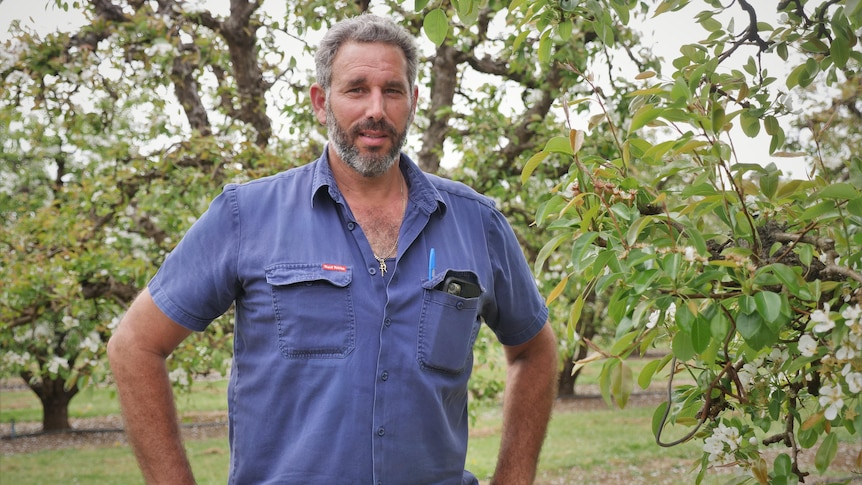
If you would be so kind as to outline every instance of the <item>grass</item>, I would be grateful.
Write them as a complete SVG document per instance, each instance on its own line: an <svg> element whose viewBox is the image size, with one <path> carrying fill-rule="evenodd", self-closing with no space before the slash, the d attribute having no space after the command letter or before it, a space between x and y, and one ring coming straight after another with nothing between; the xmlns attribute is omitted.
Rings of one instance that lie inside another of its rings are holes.
<svg viewBox="0 0 862 485"><path fill-rule="evenodd" d="M652 414L655 406L630 407L622 410L605 408L603 404L579 409L586 401L576 400L560 404L552 419L540 461L538 484L596 483L611 484L666 484L693 483L695 462L701 456L702 442L695 441L671 448L661 448L655 444L651 429ZM47 483L120 484L143 484L131 450L119 441L112 446L76 448L0 456L0 483L34 485ZM472 426L466 467L485 483L493 471L500 439L501 418L499 405L481 407ZM226 438L186 441L188 453L200 484L222 484L226 482L229 454ZM193 392L178 397L178 405L181 415L225 410L225 381L197 383ZM83 392L73 400L69 416L76 418L119 414L115 392L104 388L93 388ZM0 392L0 420L7 422L13 418L19 422L41 420L40 401L28 390ZM600 365L586 367L578 383L595 384ZM704 484L711 485L728 482L729 474L710 474ZM845 469L832 476L848 476ZM680 435L669 430L668 438Z"/></svg>
<svg viewBox="0 0 862 485"><path fill-rule="evenodd" d="M644 457L668 456L678 460L689 460L697 454L695 448L663 450L654 447L649 427L651 408L643 407L619 411L609 410L558 413L554 415L541 462L541 474L547 477L564 476L572 470L601 475L604 471L626 462L636 463ZM3 483L34 485L43 483L136 484L143 483L131 452L126 445L118 443L113 446L97 448L89 447L38 452L5 456L0 461L0 474ZM487 479L493 471L499 446L501 421L499 406L488 406L479 412L473 429L466 467L483 480ZM229 455L225 438L186 442L189 455L200 484L224 484L226 480ZM90 412L108 405L88 402L92 397L98 400L111 394L95 393L79 396L78 412ZM206 411L208 396L202 396L203 404L193 399L180 399L179 406L185 413L190 408ZM220 384L209 387L213 390L220 388Z"/></svg>

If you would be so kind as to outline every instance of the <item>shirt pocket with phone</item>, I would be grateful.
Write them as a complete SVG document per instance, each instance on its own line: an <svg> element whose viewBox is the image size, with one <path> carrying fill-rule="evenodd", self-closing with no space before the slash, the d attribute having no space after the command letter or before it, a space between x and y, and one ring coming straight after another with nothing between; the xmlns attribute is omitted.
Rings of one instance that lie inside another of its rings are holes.
<svg viewBox="0 0 862 485"><path fill-rule="evenodd" d="M265 267L266 280L271 286L274 313L277 325L279 347L285 358L292 359L337 359L346 357L355 347L355 315L350 285L353 275L349 267L335 265L280 263Z"/></svg>
<svg viewBox="0 0 862 485"><path fill-rule="evenodd" d="M460 374L469 368L472 352L472 347L480 326L479 315L482 287L475 273L468 271L459 271L449 270L423 283L424 294L418 333L418 358L420 365L424 368L451 374Z"/></svg>

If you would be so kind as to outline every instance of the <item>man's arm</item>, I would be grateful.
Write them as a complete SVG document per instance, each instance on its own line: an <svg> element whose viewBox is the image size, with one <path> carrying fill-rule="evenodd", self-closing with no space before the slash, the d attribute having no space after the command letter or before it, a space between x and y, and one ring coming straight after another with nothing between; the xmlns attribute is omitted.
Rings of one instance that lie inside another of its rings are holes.
<svg viewBox="0 0 862 485"><path fill-rule="evenodd" d="M504 401L502 436L496 471L491 483L498 485L509 485L532 484L535 477L537 463L546 432L556 394L558 373L557 342L550 325L546 323L542 330L528 342L517 346L504 347L508 363L507 380Z"/></svg>
<svg viewBox="0 0 862 485"><path fill-rule="evenodd" d="M148 291L144 290L134 301L109 341L107 350L111 367L117 386L127 434L147 484L191 484L195 483L187 457L182 443L172 389L165 364L166 357L192 332L172 321L157 307Z"/></svg>

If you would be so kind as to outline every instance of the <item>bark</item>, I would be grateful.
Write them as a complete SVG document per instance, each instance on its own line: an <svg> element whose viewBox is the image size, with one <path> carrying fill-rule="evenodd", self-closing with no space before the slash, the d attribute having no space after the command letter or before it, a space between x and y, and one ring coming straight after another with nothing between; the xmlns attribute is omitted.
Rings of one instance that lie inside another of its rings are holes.
<svg viewBox="0 0 862 485"><path fill-rule="evenodd" d="M438 47L433 62L431 78L430 107L428 111L428 126L423 135L421 148L418 154L418 164L423 171L430 173L436 173L439 169L442 153L443 143L447 137L450 129L449 124L456 86L458 86L458 70L460 53L452 46L445 43Z"/></svg>
<svg viewBox="0 0 862 485"><path fill-rule="evenodd" d="M59 377L53 379L47 376L42 376L41 381L33 380L31 374L23 372L21 376L40 400L43 408L43 432L67 430L71 429L68 412L69 403L78 392L78 386L73 384L70 389L66 389L66 380Z"/></svg>

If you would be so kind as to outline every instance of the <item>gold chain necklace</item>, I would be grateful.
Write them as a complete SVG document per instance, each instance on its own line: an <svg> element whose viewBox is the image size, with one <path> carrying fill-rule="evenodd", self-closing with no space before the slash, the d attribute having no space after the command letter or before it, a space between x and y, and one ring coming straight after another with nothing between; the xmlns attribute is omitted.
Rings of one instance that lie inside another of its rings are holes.
<svg viewBox="0 0 862 485"><path fill-rule="evenodd" d="M376 255L378 254L373 253L374 257L379 264L380 273L382 278L387 270L387 266L385 261L387 257L393 256L396 253L398 245L398 241L400 237L400 226L399 229L399 233L396 237L395 245L382 257ZM400 193L402 204L402 212L401 210L402 218L406 207L406 201L404 195L404 183L402 179L402 184L400 184Z"/></svg>

